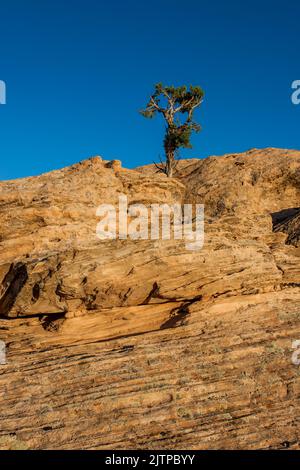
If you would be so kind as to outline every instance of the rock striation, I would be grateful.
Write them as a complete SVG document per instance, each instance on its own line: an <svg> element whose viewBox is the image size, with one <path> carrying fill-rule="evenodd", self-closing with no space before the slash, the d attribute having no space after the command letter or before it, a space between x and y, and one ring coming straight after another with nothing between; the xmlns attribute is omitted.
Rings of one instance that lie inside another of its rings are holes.
<svg viewBox="0 0 300 470"><path fill-rule="evenodd" d="M124 169L119 161L109 162L95 157L66 168L38 176L0 183L0 339L6 343L7 364L0 367L0 449L239 449L300 448L300 367L292 363L293 341L300 340L300 152L280 149L253 149L246 153L179 161L174 179L166 178L151 165L133 170ZM119 194L126 194L130 203L205 204L205 243L200 251L188 251L183 240L99 240L96 236L97 208L101 203L117 204Z"/></svg>

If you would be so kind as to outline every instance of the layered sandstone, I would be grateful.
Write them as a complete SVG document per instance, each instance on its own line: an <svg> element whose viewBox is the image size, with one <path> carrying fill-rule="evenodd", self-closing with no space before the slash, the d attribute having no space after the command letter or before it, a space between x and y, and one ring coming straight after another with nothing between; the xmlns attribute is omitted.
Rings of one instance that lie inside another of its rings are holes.
<svg viewBox="0 0 300 470"><path fill-rule="evenodd" d="M0 183L0 337L7 345L7 366L0 366L0 448L58 449L153 448L165 449L256 448L299 448L299 426L300 368L291 362L293 340L300 339L300 257L299 234L300 180L300 152L275 149L265 149L220 157L179 161L175 179L168 179L151 166L131 170L123 169L118 161L108 162L96 157L64 169L35 177ZM183 240L98 240L96 236L97 208L100 203L117 204L119 194L126 194L130 203L203 203L205 207L205 242L202 250L188 251Z"/></svg>

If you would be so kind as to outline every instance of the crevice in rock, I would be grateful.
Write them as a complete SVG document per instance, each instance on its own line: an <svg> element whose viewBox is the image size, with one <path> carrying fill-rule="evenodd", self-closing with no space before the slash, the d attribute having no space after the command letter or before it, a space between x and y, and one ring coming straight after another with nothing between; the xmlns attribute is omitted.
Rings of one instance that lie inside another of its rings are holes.
<svg viewBox="0 0 300 470"><path fill-rule="evenodd" d="M165 329L174 328L179 326L183 326L186 322L187 317L190 315L189 307L196 302L201 300L203 296L199 295L201 296L197 296L191 300L188 300L180 305L179 307L176 307L171 310L169 319L164 322L160 327L160 329Z"/></svg>
<svg viewBox="0 0 300 470"><path fill-rule="evenodd" d="M14 324L12 323L21 319L25 322L31 319L38 319L43 329L48 332L57 333L66 319L65 314L67 312L59 312L55 313L51 313L47 314L43 313L38 313L24 316L10 317L0 315L0 319L7 321L10 324ZM9 331L11 328L3 326L4 327L0 327L0 331Z"/></svg>
<svg viewBox="0 0 300 470"><path fill-rule="evenodd" d="M139 304L140 306L144 305L148 305L151 301L153 299L159 299L164 301L160 303L179 302L184 300L188 302L189 302L195 299L182 299L180 296L176 297L167 297L159 293L160 289L160 288L157 282L154 282L153 286L151 290L145 300ZM201 297L203 296L198 296L197 299Z"/></svg>
<svg viewBox="0 0 300 470"><path fill-rule="evenodd" d="M289 283L284 283L280 284L280 288L282 289L291 287L295 288L300 287L300 283L291 282Z"/></svg>
<svg viewBox="0 0 300 470"><path fill-rule="evenodd" d="M40 317L40 321L42 326L44 330L51 332L58 332L58 331L64 322L65 320L65 313L57 313L55 314L43 315Z"/></svg>
<svg viewBox="0 0 300 470"><path fill-rule="evenodd" d="M159 286L157 282L154 282L153 286L150 292L146 298L141 304L142 305L148 305L152 298L157 298L159 295Z"/></svg>
<svg viewBox="0 0 300 470"><path fill-rule="evenodd" d="M3 293L0 299L0 316L6 317L9 313L13 306L20 292L27 281L28 277L27 266L23 263L20 262L11 264L10 268L3 281L2 280L1 290Z"/></svg>
<svg viewBox="0 0 300 470"><path fill-rule="evenodd" d="M288 208L277 212L271 213L272 220L273 226L273 232L283 232L288 235L285 243L288 245L298 246L300 239L300 207L294 208Z"/></svg>
<svg viewBox="0 0 300 470"><path fill-rule="evenodd" d="M33 286L32 291L32 301L33 303L37 302L38 298L39 300L40 294L40 285L37 283Z"/></svg>

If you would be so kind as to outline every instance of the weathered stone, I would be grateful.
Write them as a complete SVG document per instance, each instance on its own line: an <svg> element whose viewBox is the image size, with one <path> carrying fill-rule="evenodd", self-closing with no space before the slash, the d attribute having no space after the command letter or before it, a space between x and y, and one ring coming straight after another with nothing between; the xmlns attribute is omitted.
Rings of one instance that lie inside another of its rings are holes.
<svg viewBox="0 0 300 470"><path fill-rule="evenodd" d="M299 229L300 185L300 152L276 149L250 150L244 154L180 161L174 180L157 173L152 165L128 171L117 161L110 163L96 157L64 169L39 176L0 183L0 339L6 343L7 364L0 367L0 448L56 449L129 448L183 449L248 448L299 448L300 387L299 368L291 362L293 340L300 339L300 262ZM205 242L202 250L189 252L182 240L121 240L99 241L96 236L96 207L102 203L116 204L120 194L127 194L130 203L205 203Z"/></svg>

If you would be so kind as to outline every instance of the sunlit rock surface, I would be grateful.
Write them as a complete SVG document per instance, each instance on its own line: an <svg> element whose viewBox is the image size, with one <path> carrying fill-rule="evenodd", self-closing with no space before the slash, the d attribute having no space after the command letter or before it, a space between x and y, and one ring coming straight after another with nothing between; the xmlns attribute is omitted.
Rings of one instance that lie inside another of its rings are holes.
<svg viewBox="0 0 300 470"><path fill-rule="evenodd" d="M98 157L39 176L0 183L0 339L6 343L7 365L0 366L0 448L41 449L208 449L300 448L300 367L292 363L292 342L300 338L300 255L299 234L300 182L300 152L280 149L253 150L246 153L179 161L175 179L168 179L151 166L130 170L122 168L119 161L107 162ZM200 251L187 251L184 240L100 240L96 238L97 208L102 203L117 204L120 194L127 194L129 203L201 203L205 205L205 243Z"/></svg>

